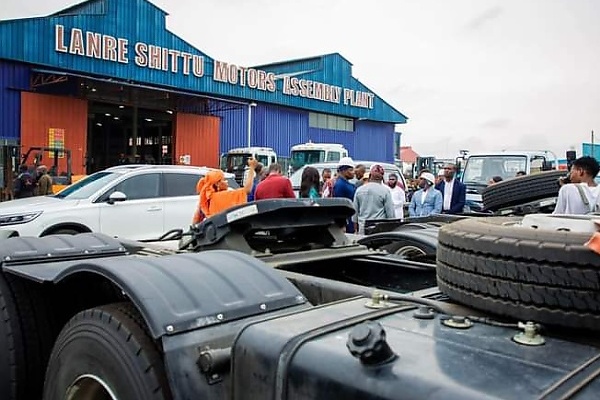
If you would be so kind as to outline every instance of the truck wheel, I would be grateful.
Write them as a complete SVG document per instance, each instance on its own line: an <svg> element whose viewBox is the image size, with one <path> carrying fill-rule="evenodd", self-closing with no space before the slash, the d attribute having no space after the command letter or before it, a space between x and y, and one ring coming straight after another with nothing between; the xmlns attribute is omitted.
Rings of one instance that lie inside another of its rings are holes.
<svg viewBox="0 0 600 400"><path fill-rule="evenodd" d="M557 180L565 175L565 171L547 171L540 173L508 179L486 187L482 192L482 197L484 209L495 211L501 208L512 206L550 197L556 197L560 188Z"/></svg>
<svg viewBox="0 0 600 400"><path fill-rule="evenodd" d="M533 229L514 225L514 219L494 218L476 218L459 221L442 228L439 233L437 255L437 279L440 290L457 301L479 309L522 320L530 320L541 323L600 330L600 257L582 245L589 239L589 234Z"/></svg>
<svg viewBox="0 0 600 400"><path fill-rule="evenodd" d="M23 347L20 324L17 315L16 306L12 297L8 286L3 275L0 275L0 393L9 399L17 399L22 397L18 395L19 383L24 381L25 372L23 366L24 362Z"/></svg>
<svg viewBox="0 0 600 400"><path fill-rule="evenodd" d="M75 229L65 228L61 228L49 233L52 235L76 235L80 233L82 232Z"/></svg>
<svg viewBox="0 0 600 400"><path fill-rule="evenodd" d="M172 399L170 392L162 358L156 344L147 332L147 328L140 315L130 303L118 303L82 311L70 320L59 335L49 361L44 390L44 400L123 399Z"/></svg>
<svg viewBox="0 0 600 400"><path fill-rule="evenodd" d="M42 391L44 371L57 330L53 328L53 318L47 306L39 292L39 287L0 273L0 399L22 400L40 398Z"/></svg>
<svg viewBox="0 0 600 400"><path fill-rule="evenodd" d="M433 245L414 240L408 240L404 239L390 243L390 244L382 247L382 249L386 250L388 253L403 256L408 258L418 256L422 256L430 254L435 255L436 251L436 247Z"/></svg>

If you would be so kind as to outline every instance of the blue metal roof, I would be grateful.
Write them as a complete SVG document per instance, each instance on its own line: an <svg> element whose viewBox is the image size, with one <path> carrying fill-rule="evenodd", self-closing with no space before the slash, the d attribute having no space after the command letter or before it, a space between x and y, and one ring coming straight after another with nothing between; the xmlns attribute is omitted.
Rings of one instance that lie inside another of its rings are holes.
<svg viewBox="0 0 600 400"><path fill-rule="evenodd" d="M70 7L46 17L4 21L0 21L0 59L12 60L64 71L112 78L143 84L220 97L262 102L366 120L405 124L407 118L353 77L350 62L337 53L267 65L259 68L246 68L214 59L166 29L166 12L146 0L90 0Z"/></svg>

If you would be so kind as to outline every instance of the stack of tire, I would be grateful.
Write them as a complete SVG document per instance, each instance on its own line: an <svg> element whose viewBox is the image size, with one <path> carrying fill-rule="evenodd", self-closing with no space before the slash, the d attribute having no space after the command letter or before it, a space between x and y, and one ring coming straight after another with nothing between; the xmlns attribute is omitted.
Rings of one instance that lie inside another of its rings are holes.
<svg viewBox="0 0 600 400"><path fill-rule="evenodd" d="M558 182L559 178L564 177L566 171L546 171L540 173L518 177L502 181L487 187L482 191L482 199L485 210L496 211L500 209L519 205L534 201L557 196L560 188Z"/></svg>
<svg viewBox="0 0 600 400"><path fill-rule="evenodd" d="M589 234L569 232L560 232L522 227L515 223L515 218L489 217L466 219L442 227L439 231L437 253L437 279L440 290L456 301L482 310L522 321L532 321L544 324L600 330L600 256L583 245L589 238Z"/></svg>

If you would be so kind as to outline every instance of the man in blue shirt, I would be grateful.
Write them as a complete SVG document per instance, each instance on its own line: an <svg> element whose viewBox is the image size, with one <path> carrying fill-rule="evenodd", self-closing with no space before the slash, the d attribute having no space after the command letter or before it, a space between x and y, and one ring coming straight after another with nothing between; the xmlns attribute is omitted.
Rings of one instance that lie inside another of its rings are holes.
<svg viewBox="0 0 600 400"><path fill-rule="evenodd" d="M347 198L353 203L356 189L355 185L349 181L354 178L354 161L349 157L343 157L338 164L338 173L333 189L333 197ZM354 224L350 216L347 221L346 233L355 233Z"/></svg>
<svg viewBox="0 0 600 400"><path fill-rule="evenodd" d="M442 212L443 202L443 197L441 192L434 187L435 179L434 175L428 172L423 172L420 176L419 185L420 189L413 194L409 207L409 217L421 217L428 216L432 214L438 214Z"/></svg>

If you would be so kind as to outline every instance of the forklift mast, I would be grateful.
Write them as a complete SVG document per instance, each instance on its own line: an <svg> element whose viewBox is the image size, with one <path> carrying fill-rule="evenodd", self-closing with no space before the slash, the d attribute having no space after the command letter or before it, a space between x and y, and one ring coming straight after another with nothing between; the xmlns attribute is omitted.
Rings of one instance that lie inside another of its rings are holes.
<svg viewBox="0 0 600 400"><path fill-rule="evenodd" d="M22 155L20 164L15 166L15 171L18 172L19 166L23 164L28 165L32 165L36 168L42 164L45 152L50 153L51 155L52 164L47 165L49 175L52 177L55 184L66 185L71 184L72 178L72 162L71 151L68 149L49 147L31 147ZM63 154L66 159L66 174L60 174L59 169L59 160Z"/></svg>

